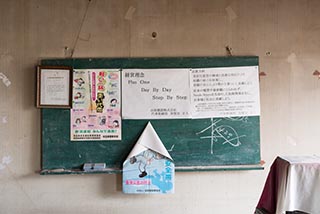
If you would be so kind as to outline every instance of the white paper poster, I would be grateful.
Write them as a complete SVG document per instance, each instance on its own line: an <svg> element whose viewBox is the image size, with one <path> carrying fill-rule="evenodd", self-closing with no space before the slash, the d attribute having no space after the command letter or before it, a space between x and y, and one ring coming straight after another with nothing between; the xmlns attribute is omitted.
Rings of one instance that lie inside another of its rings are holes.
<svg viewBox="0 0 320 214"><path fill-rule="evenodd" d="M126 119L157 119L200 118L234 117L249 116L260 116L259 77L258 66L245 66L241 67L226 67L210 68L188 69L129 69L123 70L122 77L123 103L122 116Z"/></svg>
<svg viewBox="0 0 320 214"><path fill-rule="evenodd" d="M121 102L120 89L120 74L119 70L111 69L80 69L74 70L73 77L73 107L71 110L71 141L106 140L121 140L121 110L120 106Z"/></svg>
<svg viewBox="0 0 320 214"><path fill-rule="evenodd" d="M192 69L190 74L191 98L192 118L203 118L226 117L253 116L260 115L259 79L258 66L247 66L245 67L230 67L214 68Z"/></svg>
<svg viewBox="0 0 320 214"><path fill-rule="evenodd" d="M190 118L190 98L189 75L189 69L126 69L122 71L122 115L124 119L163 119L186 118Z"/></svg>
<svg viewBox="0 0 320 214"><path fill-rule="evenodd" d="M40 103L44 105L67 105L69 104L70 96L69 90L70 82L70 75L69 70L49 69L43 69L41 73L41 89L42 93L40 99Z"/></svg>

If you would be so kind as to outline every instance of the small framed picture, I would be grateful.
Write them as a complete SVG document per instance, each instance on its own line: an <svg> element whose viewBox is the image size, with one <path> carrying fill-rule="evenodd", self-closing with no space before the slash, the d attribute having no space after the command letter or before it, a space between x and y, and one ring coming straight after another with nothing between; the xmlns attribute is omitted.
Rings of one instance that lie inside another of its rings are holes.
<svg viewBox="0 0 320 214"><path fill-rule="evenodd" d="M39 108L71 108L72 104L72 73L73 69L71 67L59 66L37 66L37 102L36 106Z"/></svg>

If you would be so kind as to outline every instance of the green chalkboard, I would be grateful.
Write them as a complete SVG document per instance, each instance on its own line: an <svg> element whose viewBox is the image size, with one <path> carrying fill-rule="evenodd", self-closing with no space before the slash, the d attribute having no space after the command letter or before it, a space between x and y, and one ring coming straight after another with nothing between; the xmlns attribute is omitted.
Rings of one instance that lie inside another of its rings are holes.
<svg viewBox="0 0 320 214"><path fill-rule="evenodd" d="M102 173L119 173L123 162L133 147L142 132L148 121L150 121L174 160L176 167L176 171L217 170L260 169L260 121L258 116L250 117L201 119L172 119L152 120L122 120L122 141L106 141L70 142L70 109L42 109L42 169L41 174L85 173L81 170L84 163L106 163L107 169ZM175 58L103 58L81 59L47 59L41 61L41 65L62 66L71 66L76 69L95 68L198 68L244 66L253 66L258 65L258 57L254 56L246 57L197 57ZM234 140L226 141L224 137L225 133L235 136ZM237 142L237 136L241 136Z"/></svg>

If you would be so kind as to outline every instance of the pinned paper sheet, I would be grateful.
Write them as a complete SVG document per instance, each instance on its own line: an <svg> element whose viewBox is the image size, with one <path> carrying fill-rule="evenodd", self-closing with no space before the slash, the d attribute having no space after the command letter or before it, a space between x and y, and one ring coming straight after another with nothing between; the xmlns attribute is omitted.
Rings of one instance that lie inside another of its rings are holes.
<svg viewBox="0 0 320 214"><path fill-rule="evenodd" d="M123 164L123 193L144 194L155 194L174 193L174 164L172 159L150 122L149 122L132 150Z"/></svg>

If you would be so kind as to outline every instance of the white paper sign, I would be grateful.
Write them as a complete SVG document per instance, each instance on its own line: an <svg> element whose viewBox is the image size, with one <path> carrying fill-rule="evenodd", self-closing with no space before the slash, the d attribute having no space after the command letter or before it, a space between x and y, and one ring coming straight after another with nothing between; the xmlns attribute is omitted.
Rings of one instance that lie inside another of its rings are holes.
<svg viewBox="0 0 320 214"><path fill-rule="evenodd" d="M189 75L189 69L125 69L122 73L122 115L124 119L157 119L190 118L190 98Z"/></svg>
<svg viewBox="0 0 320 214"><path fill-rule="evenodd" d="M41 73L41 91L42 91L40 99L40 103L43 105L68 105L70 96L69 92L70 88L69 89L70 79L70 70L48 69L49 70L43 69Z"/></svg>
<svg viewBox="0 0 320 214"><path fill-rule="evenodd" d="M247 66L245 67L230 67L214 68L192 69L190 75L191 97L192 118L204 118L227 117L250 116L255 116L260 115L259 81L259 77L258 66Z"/></svg>

